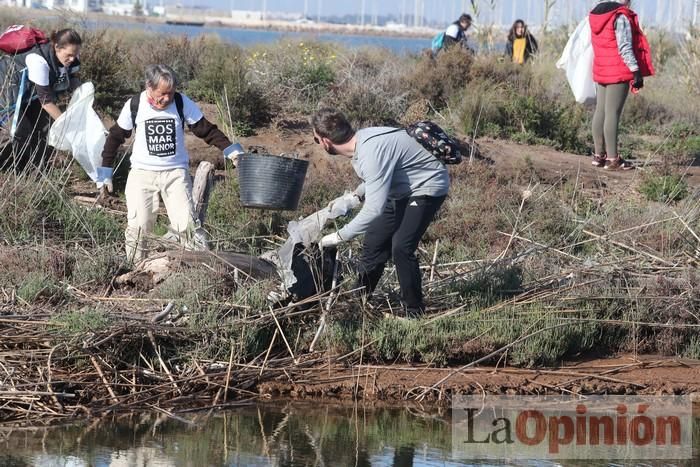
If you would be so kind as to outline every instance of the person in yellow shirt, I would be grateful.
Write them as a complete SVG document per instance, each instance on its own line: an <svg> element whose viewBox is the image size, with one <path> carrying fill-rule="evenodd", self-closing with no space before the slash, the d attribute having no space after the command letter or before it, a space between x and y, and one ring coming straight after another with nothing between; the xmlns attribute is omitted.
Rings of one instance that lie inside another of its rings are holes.
<svg viewBox="0 0 700 467"><path fill-rule="evenodd" d="M523 20L518 19L513 24L509 32L506 48L506 56L514 63L519 64L523 64L533 55L537 53L538 45L534 37L528 30L526 25Z"/></svg>

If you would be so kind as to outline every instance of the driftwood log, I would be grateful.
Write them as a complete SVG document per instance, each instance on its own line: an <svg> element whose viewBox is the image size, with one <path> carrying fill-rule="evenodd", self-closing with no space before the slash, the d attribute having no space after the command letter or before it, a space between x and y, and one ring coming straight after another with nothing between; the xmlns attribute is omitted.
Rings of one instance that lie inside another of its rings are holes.
<svg viewBox="0 0 700 467"><path fill-rule="evenodd" d="M152 288L173 273L184 268L195 267L199 265L205 265L221 274L238 273L243 277L250 277L256 280L261 280L276 277L276 267L271 263L256 257L244 254L229 252L172 250L152 255L138 263L133 270L119 276L115 280L115 286L135 286L147 290Z"/></svg>
<svg viewBox="0 0 700 467"><path fill-rule="evenodd" d="M199 220L201 225L205 225L204 224L209 197L213 186L214 174L214 165L206 161L202 161L198 167L193 184L193 198L195 209L195 215Z"/></svg>
<svg viewBox="0 0 700 467"><path fill-rule="evenodd" d="M203 264L223 274L233 273L259 280L276 277L276 268L272 263L250 255L231 252L215 251L186 251L179 244L176 248L160 253L152 255L135 265L133 270L119 276L115 280L115 286L137 286L143 289L149 289L161 282L174 272L189 267L195 267ZM208 202L213 183L214 164L204 161L199 164L193 185L193 198L197 218L204 224ZM168 240L170 235L166 234L163 239ZM172 239L177 243L177 236Z"/></svg>

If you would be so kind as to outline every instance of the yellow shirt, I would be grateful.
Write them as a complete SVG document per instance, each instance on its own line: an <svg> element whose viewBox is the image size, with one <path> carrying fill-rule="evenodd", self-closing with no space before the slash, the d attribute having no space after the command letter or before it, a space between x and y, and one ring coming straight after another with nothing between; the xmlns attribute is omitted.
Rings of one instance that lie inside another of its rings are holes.
<svg viewBox="0 0 700 467"><path fill-rule="evenodd" d="M513 42L513 54L512 58L513 62L519 64L523 64L525 60L526 38L516 38Z"/></svg>

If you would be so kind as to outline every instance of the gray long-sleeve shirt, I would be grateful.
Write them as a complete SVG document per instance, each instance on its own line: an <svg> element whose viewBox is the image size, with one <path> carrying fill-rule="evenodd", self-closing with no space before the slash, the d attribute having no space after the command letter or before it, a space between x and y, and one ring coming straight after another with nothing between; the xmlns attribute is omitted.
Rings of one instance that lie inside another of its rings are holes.
<svg viewBox="0 0 700 467"><path fill-rule="evenodd" d="M416 141L405 131L387 127L374 127L361 130L356 133L357 143L352 163L354 170L363 182L356 190L360 195L365 194L365 203L357 216L338 232L342 239L349 240L364 233L372 221L381 215L387 201L401 199L411 196L445 196L449 191L449 176L446 167Z"/></svg>
<svg viewBox="0 0 700 467"><path fill-rule="evenodd" d="M618 51L622 59L629 69L633 72L637 71L639 68L634 52L632 42L632 34L631 25L627 17L623 14L619 14L615 20L614 27Z"/></svg>

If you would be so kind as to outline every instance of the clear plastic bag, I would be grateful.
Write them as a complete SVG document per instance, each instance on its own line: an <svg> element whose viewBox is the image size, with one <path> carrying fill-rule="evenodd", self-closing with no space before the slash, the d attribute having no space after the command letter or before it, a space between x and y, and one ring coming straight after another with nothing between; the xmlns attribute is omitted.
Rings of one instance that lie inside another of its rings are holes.
<svg viewBox="0 0 700 467"><path fill-rule="evenodd" d="M291 268L295 244L302 243L307 246L320 240L321 232L327 221L347 214L359 205L360 201L356 194L352 192L346 192L345 194L335 199L327 206L302 220L289 222L287 229L289 236L281 248L260 257L276 265L283 283L281 289L286 290L295 284L297 280Z"/></svg>
<svg viewBox="0 0 700 467"><path fill-rule="evenodd" d="M48 143L57 149L71 152L73 156L93 181L97 181L97 167L101 167L101 155L106 139L107 132L101 120L92 107L94 100L94 85L88 81L75 90L67 109L53 124L49 132Z"/></svg>

